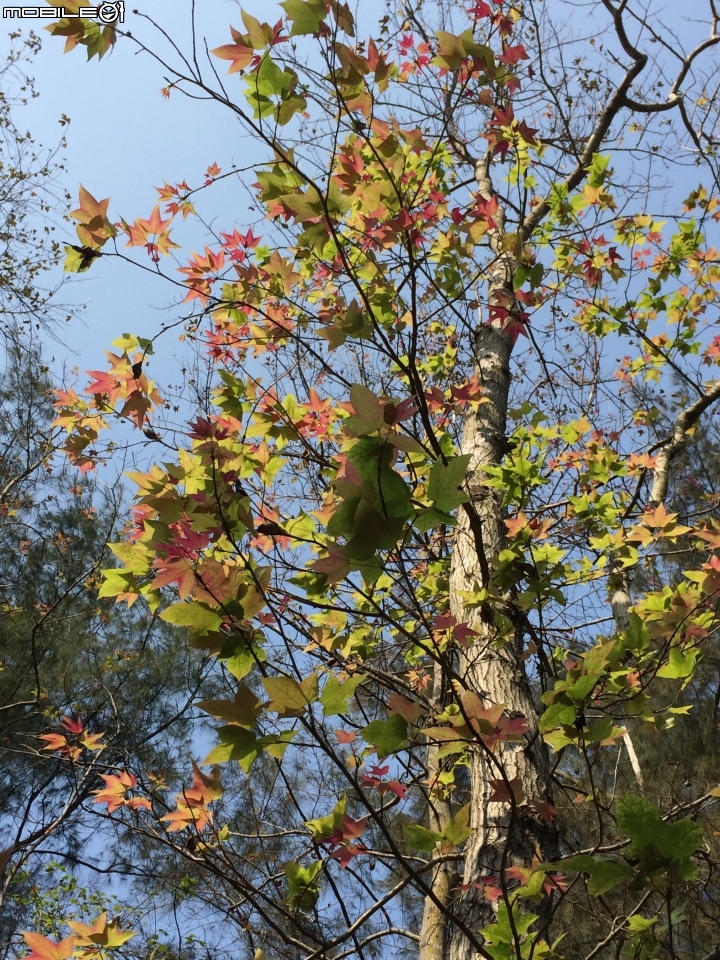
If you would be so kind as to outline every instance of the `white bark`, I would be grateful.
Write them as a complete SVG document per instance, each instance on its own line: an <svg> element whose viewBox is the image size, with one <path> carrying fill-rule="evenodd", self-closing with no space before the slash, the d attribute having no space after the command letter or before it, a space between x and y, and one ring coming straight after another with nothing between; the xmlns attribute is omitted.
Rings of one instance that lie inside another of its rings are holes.
<svg viewBox="0 0 720 960"><path fill-rule="evenodd" d="M476 583L487 587L506 539L501 491L486 485L484 467L500 463L504 454L512 340L497 324L480 323L475 337L476 370L487 401L465 420L461 452L471 456L465 484L472 501L459 514L451 563L450 586L450 610L459 622L469 623L478 635L469 647L459 652L458 673L465 688L479 694L490 705L503 703L509 717L525 716L530 731L526 741L502 744L492 755L479 743L471 747L471 834L465 849L464 884L471 885L489 876L499 876L506 865L528 865L533 858L551 859L555 851L555 832L544 821L510 804L490 801L493 790L490 780L518 780L526 799L547 802L551 800L548 756L544 742L537 735L537 715L522 658L522 636L499 640L490 609L466 609L460 592L471 591ZM515 304L512 282L516 266L514 255L502 249L504 218L501 210L488 239L495 258L488 280L488 302L513 310ZM493 909L472 886L456 905L457 914L476 932L493 919ZM477 955L465 935L457 931L450 946L450 960L473 960ZM489 199L493 193L486 160L475 169L480 194Z"/></svg>
<svg viewBox="0 0 720 960"><path fill-rule="evenodd" d="M504 744L491 757L478 743L471 751L471 835L465 850L464 884L473 884L488 876L498 876L504 866L528 864L534 857L550 860L555 852L553 830L526 810L513 816L511 803L490 802L493 789L489 780L519 780L526 799L550 802L548 755L543 741L537 734L537 714L521 656L522 638L518 636L496 644L496 628L481 611L465 609L459 592L472 590L475 583L485 584L485 570L491 574L506 539L500 492L484 484L484 466L497 463L502 459L510 378L509 363L511 343L508 337L490 326L481 327L477 336L477 367L488 402L466 421L461 452L472 454L466 482L478 520L473 522L467 511L460 514L453 552L450 580L451 611L460 622L468 622L479 634L471 645L460 653L458 671L464 685L481 696L488 705L503 703L509 716L527 718L531 742ZM493 919L493 907L471 888L458 905L459 914L476 932ZM470 960L476 956L468 940L459 933L453 938L450 954L451 960Z"/></svg>

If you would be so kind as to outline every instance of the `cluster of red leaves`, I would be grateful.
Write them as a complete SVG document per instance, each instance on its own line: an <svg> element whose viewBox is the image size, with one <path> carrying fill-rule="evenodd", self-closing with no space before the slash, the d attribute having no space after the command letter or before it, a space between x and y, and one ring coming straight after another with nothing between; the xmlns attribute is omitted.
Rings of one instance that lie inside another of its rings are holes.
<svg viewBox="0 0 720 960"><path fill-rule="evenodd" d="M107 804L107 813L112 813L121 807L125 806L131 809L152 809L150 801L146 797L128 796L129 791L134 790L137 785L137 779L131 772L123 771L118 774L101 775L106 787L93 792L95 797L94 803Z"/></svg>
<svg viewBox="0 0 720 960"><path fill-rule="evenodd" d="M80 720L75 720L66 717L61 720L61 725L72 738L70 741L65 735L54 733L39 735L39 739L46 741L46 745L42 749L58 753L62 757L73 762L77 761L82 754L83 749L91 751L102 751L105 745L101 741L105 733L89 734L85 731L83 724Z"/></svg>
<svg viewBox="0 0 720 960"><path fill-rule="evenodd" d="M220 777L220 772L217 766L213 768L210 775L204 774L193 760L193 785L176 795L177 809L160 818L169 823L168 832L173 832L189 827L194 827L198 832L202 832L212 822L213 816L208 804L222 797L223 790Z"/></svg>
<svg viewBox="0 0 720 960"><path fill-rule="evenodd" d="M408 788L397 780L384 780L389 772L389 765L378 766L374 765L369 768L368 774L360 774L359 779L364 785L378 790L381 796L388 792L392 792L401 800L405 799Z"/></svg>

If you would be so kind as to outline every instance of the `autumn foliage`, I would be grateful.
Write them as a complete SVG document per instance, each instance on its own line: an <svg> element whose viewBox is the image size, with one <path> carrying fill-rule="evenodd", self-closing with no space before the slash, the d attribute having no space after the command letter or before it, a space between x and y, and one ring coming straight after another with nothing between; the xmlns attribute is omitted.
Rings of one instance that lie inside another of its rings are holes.
<svg viewBox="0 0 720 960"><path fill-rule="evenodd" d="M416 19L359 41L350 8L336 0L287 0L272 26L243 11L227 42L210 50L211 61L229 75L215 86L179 67L168 92L202 90L231 109L268 149L252 185L262 221L227 225L184 259L171 235L224 173L214 161L198 186L164 183L148 216L125 220L83 188L74 218L79 245L67 247L67 271L80 272L126 248L183 289L184 333L210 371L211 395L178 430L145 367L166 339L124 333L85 385L57 392L57 424L67 432L63 450L83 473L102 468L125 425L147 437L152 462L128 473L136 491L131 516L98 595L125 603L142 602L216 662L229 693L196 704L217 726L207 774L193 761L193 782L171 797L121 768L104 774L93 799L113 817L233 882L267 942L305 957L362 955L368 941L419 948L422 960L559 956L579 902L597 919L596 940L628 957L697 956L672 940L686 935L680 901L698 903L716 889L717 837L708 820L720 788L708 783L688 798L645 795L636 744L669 735L694 708L700 667L716 655L720 566L717 497L688 512L674 495L673 469L720 394L715 311L718 299L717 200L701 187L662 220L636 206L610 142L611 125L675 107L637 106L630 89L646 63L621 29L624 4L605 3L629 66L571 151L552 132L553 104L530 11L498 0L455 11L457 33ZM231 825L221 822L223 770L233 763L252 781L271 767L284 782L297 842L281 866L272 856L243 872ZM59 960L120 946L126 936L102 918L57 944L26 934L32 957ZM73 762L103 744L68 719L41 747ZM109 44L80 20L50 28L94 54ZM422 928L395 926L406 887L422 905ZM315 777L315 796L291 786L286 771L299 762ZM580 805L592 811L582 837L572 821ZM622 761L627 777L619 782L597 772ZM319 73L295 54L305 42ZM305 146L312 122L318 149Z"/></svg>

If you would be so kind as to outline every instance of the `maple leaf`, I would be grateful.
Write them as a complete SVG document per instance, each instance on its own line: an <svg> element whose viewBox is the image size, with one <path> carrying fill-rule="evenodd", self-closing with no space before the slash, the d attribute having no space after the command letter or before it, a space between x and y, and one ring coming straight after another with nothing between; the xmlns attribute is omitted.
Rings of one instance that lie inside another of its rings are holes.
<svg viewBox="0 0 720 960"><path fill-rule="evenodd" d="M139 390L134 390L128 396L124 404L119 413L120 418L125 418L132 419L138 429L142 429L147 420L147 414L152 408L152 401Z"/></svg>
<svg viewBox="0 0 720 960"><path fill-rule="evenodd" d="M123 805L130 805L125 797L126 793L138 784L135 775L123 770L120 774L101 775L106 787L93 793L95 797L94 803L107 804L108 808L107 812L112 813ZM151 810L151 803L145 798L134 798L136 802L132 806L136 808L141 806Z"/></svg>
<svg viewBox="0 0 720 960"><path fill-rule="evenodd" d="M64 750L68 747L68 742L65 737L59 734L46 734L42 735L39 735L39 739L47 740L47 746L45 746L41 749L54 751L59 750Z"/></svg>
<svg viewBox="0 0 720 960"><path fill-rule="evenodd" d="M556 814L556 808L551 804L529 799L529 804L542 818L550 827L552 825L553 819Z"/></svg>
<svg viewBox="0 0 720 960"><path fill-rule="evenodd" d="M174 832L193 825L197 831L201 832L212 822L213 816L208 804L220 798L223 792L220 777L220 771L218 766L213 767L210 775L203 774L193 759L193 786L176 795L177 809L160 819L169 823L168 832Z"/></svg>
<svg viewBox="0 0 720 960"><path fill-rule="evenodd" d="M450 629L458 623L453 614L445 614L443 615L439 615L434 618L433 625L436 630L443 631Z"/></svg>
<svg viewBox="0 0 720 960"><path fill-rule="evenodd" d="M106 745L102 743L103 732L95 734L85 734L80 740L80 744L86 749L92 751L100 751L104 749Z"/></svg>
<svg viewBox="0 0 720 960"><path fill-rule="evenodd" d="M711 527L703 529L696 529L693 531L693 535L707 541L712 549L720 549L720 529L715 529Z"/></svg>
<svg viewBox="0 0 720 960"><path fill-rule="evenodd" d="M502 54L496 59L500 62L511 67L522 60L530 60L529 56L524 46L520 44L515 46L505 46Z"/></svg>
<svg viewBox="0 0 720 960"><path fill-rule="evenodd" d="M351 565L348 560L345 551L332 542L327 545L328 555L326 558L322 558L310 564L310 569L318 573L324 574L327 578L328 584L336 583L346 577L349 573L351 569Z"/></svg>
<svg viewBox="0 0 720 960"><path fill-rule="evenodd" d="M23 960L69 960L75 948L75 937L71 936L57 942L36 933L23 931L23 936L27 944L32 952L24 956Z"/></svg>
<svg viewBox="0 0 720 960"><path fill-rule="evenodd" d="M87 924L77 921L67 921L67 925L71 928L76 935L76 942L78 946L87 947L103 947L111 949L120 946L135 936L134 931L120 931L117 918L107 922L107 913L103 912L92 924ZM83 960L91 960L91 958L100 956L100 950L83 951Z"/></svg>
<svg viewBox="0 0 720 960"><path fill-rule="evenodd" d="M71 733L76 734L82 734L84 729L82 722L78 720L73 720L72 718L64 717L61 721L61 726L62 726Z"/></svg>
<svg viewBox="0 0 720 960"><path fill-rule="evenodd" d="M334 732L335 736L339 743L346 744L351 744L356 738L358 734L354 731L348 731L341 729L339 729Z"/></svg>
<svg viewBox="0 0 720 960"><path fill-rule="evenodd" d="M462 647L468 647L473 637L478 636L478 632L472 628L466 623L458 623L453 629L453 635L455 639Z"/></svg>
<svg viewBox="0 0 720 960"><path fill-rule="evenodd" d="M515 777L506 783L503 779L489 779L489 783L493 789L493 793L488 797L488 802L495 802L500 803L509 802L512 798L518 806L524 799L524 792L521 781L519 777Z"/></svg>
<svg viewBox="0 0 720 960"><path fill-rule="evenodd" d="M484 0L478 0L473 7L469 8L467 12L472 17L477 20L483 18L491 17L492 10L488 3L484 2Z"/></svg>
<svg viewBox="0 0 720 960"><path fill-rule="evenodd" d="M367 852L366 847L362 844L352 845L354 844L342 844L329 854L329 859L334 859L339 861L341 867L345 869L354 857Z"/></svg>
<svg viewBox="0 0 720 960"><path fill-rule="evenodd" d="M476 411L481 403L488 402L488 398L485 397L483 388L479 382L477 374L461 386L450 386L451 395L456 404L462 406L469 405L472 410Z"/></svg>
<svg viewBox="0 0 720 960"><path fill-rule="evenodd" d="M132 226L123 222L123 228L129 239L126 246L147 246L150 236L155 238L152 245L158 251L167 255L170 249L179 247L169 238L169 226L172 222L172 217L163 221L159 206L156 204L149 219L136 219Z"/></svg>
<svg viewBox="0 0 720 960"><path fill-rule="evenodd" d="M330 859L335 859L339 861L342 868L346 868L352 859L358 855L366 852L366 847L362 844L355 843L363 833L366 827L368 818L366 817L356 820L346 813L341 814L342 819L339 825L337 818L338 812L337 808L333 817L334 825L331 834L320 841L329 847L331 851L329 855ZM312 821L309 826L323 824L323 821Z"/></svg>
<svg viewBox="0 0 720 960"><path fill-rule="evenodd" d="M501 885L485 882L482 886L482 895L488 900L493 903L495 903L499 901L503 895L503 891Z"/></svg>
<svg viewBox="0 0 720 960"><path fill-rule="evenodd" d="M83 246L96 250L101 248L105 242L117 233L106 217L110 198L98 201L81 185L79 189L80 207L69 214L77 221L76 232Z"/></svg>
<svg viewBox="0 0 720 960"><path fill-rule="evenodd" d="M375 766L370 767L368 774L361 774L358 779L366 786L377 789L381 796L390 791L394 793L401 800L405 799L408 789L404 784L397 780L384 780L383 778L388 772L390 768L386 765L381 767Z"/></svg>
<svg viewBox="0 0 720 960"><path fill-rule="evenodd" d="M228 75L242 71L252 63L256 53L248 35L243 35L233 27L230 27L234 43L222 45L209 51L220 59L231 61L228 71Z"/></svg>
<svg viewBox="0 0 720 960"><path fill-rule="evenodd" d="M416 722L419 718L422 712L422 708L420 704L410 700L400 694L394 692L389 695L387 702L390 712L398 714L409 722Z"/></svg>

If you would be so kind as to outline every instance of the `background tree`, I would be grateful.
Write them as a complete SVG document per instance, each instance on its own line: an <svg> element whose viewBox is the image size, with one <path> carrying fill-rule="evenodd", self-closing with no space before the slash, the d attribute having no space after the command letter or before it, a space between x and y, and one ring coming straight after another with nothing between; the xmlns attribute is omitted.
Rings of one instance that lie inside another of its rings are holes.
<svg viewBox="0 0 720 960"><path fill-rule="evenodd" d="M174 629L144 612L113 610L110 601L97 601L100 569L112 560L107 544L122 522L122 488L117 484L100 486L56 458L60 430L53 423L54 383L42 359L37 331L57 338L57 321L63 314L50 279L63 251L51 234L66 208L56 179L63 168L56 152L43 152L20 126L22 105L35 94L27 65L40 46L34 34L24 40L13 34L11 51L0 73L0 237L2 241L0 289L4 372L0 380L0 908L0 953L5 957L14 948L20 926L44 922L74 900L86 909L97 901L89 894L78 902L77 875L98 865L119 842L90 803L100 775L139 764L161 778L175 775L177 759L189 750L194 724L190 707L208 667L178 647ZM117 854L116 869L132 872L132 859L122 862Z"/></svg>
<svg viewBox="0 0 720 960"><path fill-rule="evenodd" d="M55 147L45 148L20 126L18 116L23 106L38 95L28 67L42 44L35 32L23 36L19 33L11 33L9 51L0 69L0 312L4 337L18 329L42 329L48 335L52 329L52 321L64 319L68 309L57 298L60 285L48 286L51 271L61 263L63 255L62 245L55 237L56 227L67 207L70 196L59 183L65 169L62 152L65 146L64 135ZM69 121L64 115L60 121L64 128Z"/></svg>

